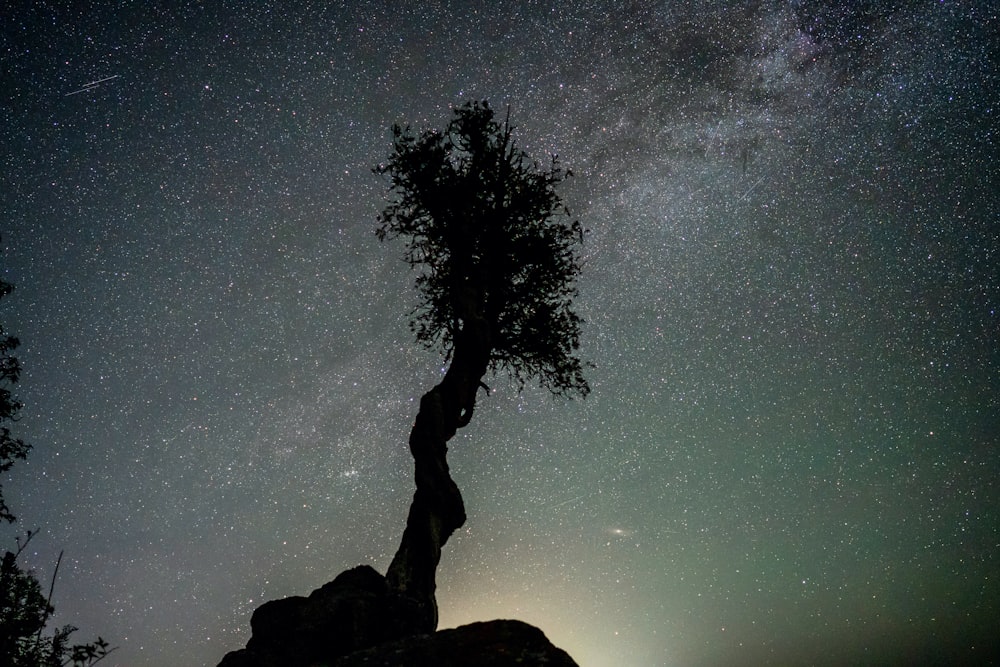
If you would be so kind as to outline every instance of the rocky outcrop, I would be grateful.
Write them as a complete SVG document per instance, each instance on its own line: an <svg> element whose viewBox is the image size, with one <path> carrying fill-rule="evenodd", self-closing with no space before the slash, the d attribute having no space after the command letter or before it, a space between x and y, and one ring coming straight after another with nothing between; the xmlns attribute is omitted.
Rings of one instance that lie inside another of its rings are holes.
<svg viewBox="0 0 1000 667"><path fill-rule="evenodd" d="M331 582L314 591L307 597L296 596L267 602L255 611L251 619L252 636L244 649L227 654L218 667L304 667L318 663L328 663L337 657L411 635L420 624L416 604L389 590L384 576L368 566L358 566L339 575Z"/></svg>
<svg viewBox="0 0 1000 667"><path fill-rule="evenodd" d="M341 667L497 667L530 666L575 667L576 663L563 651L553 646L539 629L519 621L503 620L478 623L432 633L420 633L414 629L423 624L420 602L408 600L391 590L383 576L369 566L360 566L342 573L333 581L314 591L307 597L298 596L267 602L255 611L251 620L252 637L245 648L226 655L218 667L314 667L318 665Z"/></svg>
<svg viewBox="0 0 1000 667"><path fill-rule="evenodd" d="M430 635L419 635L351 654L332 663L334 667L564 667L578 667L567 653L551 644L542 631L535 627L517 620L496 620L471 624L452 629L439 631Z"/></svg>

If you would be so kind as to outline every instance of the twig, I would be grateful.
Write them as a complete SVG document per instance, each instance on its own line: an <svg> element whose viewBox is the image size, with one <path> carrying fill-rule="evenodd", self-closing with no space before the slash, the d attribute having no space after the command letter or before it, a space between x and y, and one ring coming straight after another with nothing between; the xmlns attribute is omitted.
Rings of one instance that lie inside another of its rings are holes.
<svg viewBox="0 0 1000 667"><path fill-rule="evenodd" d="M42 632L47 625L53 609L51 603L58 571L64 551L60 551L54 570L50 584L50 589L47 598L43 622L40 626L36 635L36 647L40 644Z"/></svg>

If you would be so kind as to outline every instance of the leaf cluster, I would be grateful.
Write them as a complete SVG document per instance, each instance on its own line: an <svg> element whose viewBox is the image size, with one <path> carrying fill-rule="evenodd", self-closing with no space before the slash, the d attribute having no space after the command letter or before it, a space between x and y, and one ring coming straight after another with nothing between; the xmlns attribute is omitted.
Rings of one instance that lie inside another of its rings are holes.
<svg viewBox="0 0 1000 667"><path fill-rule="evenodd" d="M404 260L421 271L415 282L421 299L412 314L411 326L419 342L450 357L466 321L482 317L489 326L490 369L506 371L522 386L531 379L558 395L585 395L589 391L578 354L581 319L571 308L581 267L576 246L583 241L583 228L570 215L554 187L571 174L560 167L554 155L548 167L542 167L517 148L509 118L501 124L487 102L470 102L454 110L454 116L444 131L429 130L416 135L407 127L393 126L393 154L374 171L389 176L392 199L379 216L377 234L380 240L401 237L407 244Z"/></svg>
<svg viewBox="0 0 1000 667"><path fill-rule="evenodd" d="M67 665L82 667L93 665L115 649L99 636L93 643L70 645L70 636L78 629L70 624L56 629L50 635L42 634L54 610L51 604L52 586L48 597L44 596L39 582L32 571L21 569L16 560L27 545L34 533L29 531L24 541L18 541L18 552L7 551L0 562L0 667L63 667Z"/></svg>
<svg viewBox="0 0 1000 667"><path fill-rule="evenodd" d="M8 472L17 459L25 459L31 447L22 440L12 436L8 423L16 421L18 412L23 405L13 397L11 388L20 378L20 363L12 353L19 345L19 340L15 337L7 334L0 323L0 474ZM4 499L2 484L0 484L0 519L12 523L15 519ZM0 279L0 299L10 294L14 286Z"/></svg>

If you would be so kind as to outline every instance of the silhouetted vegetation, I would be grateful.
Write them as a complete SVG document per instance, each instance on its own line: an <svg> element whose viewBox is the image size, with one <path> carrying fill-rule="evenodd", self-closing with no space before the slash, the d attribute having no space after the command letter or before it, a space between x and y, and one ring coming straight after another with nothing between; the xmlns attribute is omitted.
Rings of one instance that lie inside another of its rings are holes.
<svg viewBox="0 0 1000 667"><path fill-rule="evenodd" d="M33 572L22 570L16 561L34 534L29 532L24 540L18 540L17 552L6 551L0 565L0 667L58 667L71 664L78 667L94 664L111 652L106 641L99 637L92 643L69 645L70 636L78 629L70 624L53 630L51 635L43 634L54 611L51 600L58 569L58 561L48 596L43 596L41 586Z"/></svg>
<svg viewBox="0 0 1000 667"><path fill-rule="evenodd" d="M578 353L581 320L571 308L580 267L575 247L584 240L581 224L572 219L554 188L567 176L553 155L550 166L542 168L516 147L509 118L500 124L487 102L471 102L454 110L454 116L443 132L428 130L418 135L398 126L393 128L394 150L388 162L374 170L390 177L392 199L379 217L378 238L402 238L407 246L405 261L420 271L415 282L421 298L410 323L419 343L442 352L449 365L442 381L422 397L409 442L415 465L416 489L403 538L386 576L390 587L422 610L422 632L436 628L435 575L442 546L466 518L460 491L450 476L446 456L448 440L471 419L484 376L491 371L506 371L521 386L533 380L556 395L583 396L589 392Z"/></svg>
<svg viewBox="0 0 1000 667"><path fill-rule="evenodd" d="M22 439L12 437L9 424L15 421L22 404L12 396L12 386L17 383L20 377L20 363L12 353L19 345L19 341L16 337L8 335L0 322L0 474L7 473L18 459L25 459L30 448ZM17 519L10 511L3 494L2 478L0 478L0 519L12 523ZM13 291L13 285L0 279L0 301Z"/></svg>
<svg viewBox="0 0 1000 667"><path fill-rule="evenodd" d="M500 125L488 103L473 102L455 110L455 116L443 133L431 129L417 136L398 126L393 127L394 155L376 170L390 176L395 197L379 217L378 238L404 237L407 243L406 262L422 271L415 281L421 297L411 325L419 342L450 357L463 332L463 325L480 317L487 326L490 368L505 370L522 383L533 378L555 393L584 395L589 391L577 353L581 320L570 308L580 267L574 247L584 238L580 222L573 220L553 187L570 174L561 169L554 155L548 168L541 168L516 147L509 119Z"/></svg>
<svg viewBox="0 0 1000 667"><path fill-rule="evenodd" d="M76 628L68 624L45 635L45 630L54 611L51 601L62 553L57 562L48 595L43 595L41 585L32 571L22 570L17 561L34 534L29 530L24 540L18 539L16 552L7 551L0 562L0 667L60 667L71 664L78 667L95 664L113 650L101 637L92 643L69 645L69 639ZM13 397L12 387L20 378L20 363L13 353L19 344L18 339L7 334L0 324L0 473L8 472L16 460L25 458L31 447L18 438L12 437L9 425L16 421L22 404ZM15 518L4 501L0 485L0 518L12 524ZM10 283L0 280L0 300L14 289Z"/></svg>
<svg viewBox="0 0 1000 667"><path fill-rule="evenodd" d="M449 366L440 382L423 395L408 441L415 467L416 488L400 544L384 577L365 564L343 572L307 597L295 596L265 603L253 613L252 636L246 647L226 654L219 667L265 667L278 664L294 667L332 663L351 654L366 662L419 664L455 663L458 655L472 664L521 664L527 655L554 664L576 664L529 625L511 634L509 622L496 622L437 636L436 571L444 544L467 519L461 494L449 472L446 443L471 420L486 373L505 370L521 388L532 379L558 396L586 395L589 390L577 354L581 321L571 308L580 267L575 246L584 239L581 224L571 219L554 188L566 176L553 157L550 167L541 168L515 147L510 122L498 123L487 102L473 102L458 108L444 132L426 131L418 136L399 126L393 128L393 154L373 171L390 177L392 199L378 218L379 239L401 238L407 243L406 261L419 272L416 283L421 298L410 323L419 343L442 352ZM381 646L382 655L369 652Z"/></svg>

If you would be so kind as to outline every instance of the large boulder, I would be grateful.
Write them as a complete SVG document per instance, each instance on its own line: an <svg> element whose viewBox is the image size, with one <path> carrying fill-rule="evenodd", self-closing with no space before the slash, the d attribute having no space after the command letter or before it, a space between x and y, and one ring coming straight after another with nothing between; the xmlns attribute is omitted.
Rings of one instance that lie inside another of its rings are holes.
<svg viewBox="0 0 1000 667"><path fill-rule="evenodd" d="M252 636L245 649L232 652L224 657L219 667L306 667L320 662L327 663L340 656L414 634L422 629L416 604L390 591L383 576L369 566L362 565L342 573L331 582L314 591L307 597L296 596L265 603L254 612L251 619Z"/></svg>

